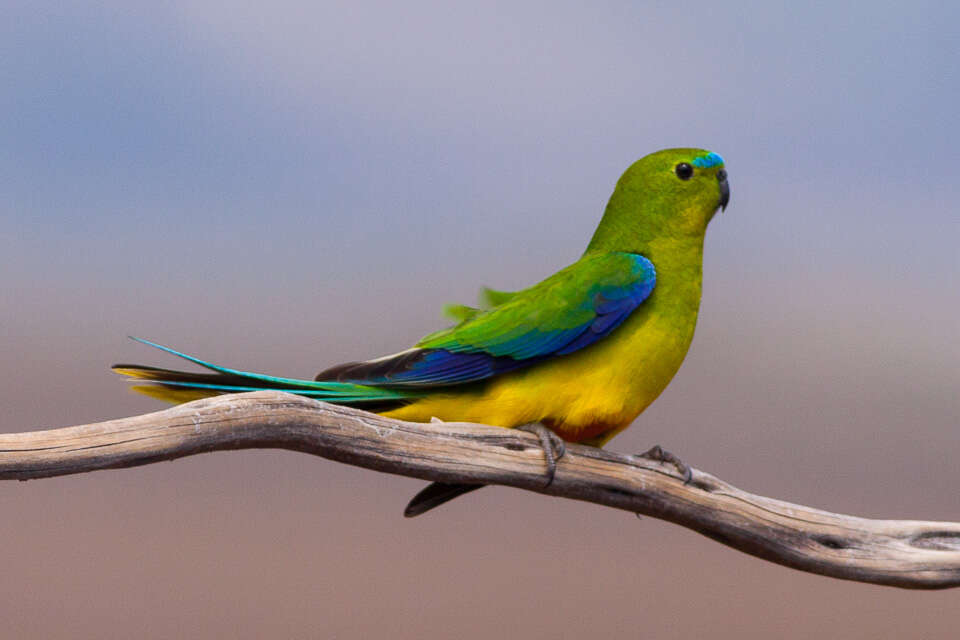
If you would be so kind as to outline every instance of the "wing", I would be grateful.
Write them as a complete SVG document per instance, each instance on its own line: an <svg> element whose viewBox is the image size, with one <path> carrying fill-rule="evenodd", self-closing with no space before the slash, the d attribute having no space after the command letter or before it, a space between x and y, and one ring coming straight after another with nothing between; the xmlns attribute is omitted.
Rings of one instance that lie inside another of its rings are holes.
<svg viewBox="0 0 960 640"><path fill-rule="evenodd" d="M656 276L653 264L641 255L626 252L589 255L534 286L504 297L502 303L489 310L466 314L460 324L425 337L413 349L380 359L337 366L320 373L316 380L331 380L387 386L442 386L474 382L531 365L544 359L567 355L601 340L617 328L653 292Z"/></svg>

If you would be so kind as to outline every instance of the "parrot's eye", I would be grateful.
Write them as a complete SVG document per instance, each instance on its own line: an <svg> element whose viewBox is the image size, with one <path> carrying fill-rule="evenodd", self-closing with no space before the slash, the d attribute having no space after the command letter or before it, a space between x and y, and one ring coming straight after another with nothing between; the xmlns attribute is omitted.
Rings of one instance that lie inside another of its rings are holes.
<svg viewBox="0 0 960 640"><path fill-rule="evenodd" d="M678 177L683 180L689 180L693 176L694 170L690 164L686 163L680 163L675 166L675 172Z"/></svg>
<svg viewBox="0 0 960 640"><path fill-rule="evenodd" d="M727 172L723 169L721 169L716 173L718 181L722 182L727 180Z"/></svg>

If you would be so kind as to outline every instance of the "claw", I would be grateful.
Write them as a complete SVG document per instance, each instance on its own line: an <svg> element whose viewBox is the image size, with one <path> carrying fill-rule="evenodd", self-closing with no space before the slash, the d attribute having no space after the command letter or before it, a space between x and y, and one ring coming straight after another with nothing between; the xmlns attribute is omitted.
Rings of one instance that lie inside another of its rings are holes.
<svg viewBox="0 0 960 640"><path fill-rule="evenodd" d="M547 481L543 488L549 487L552 483L556 474L557 462L565 453L565 443L558 435L541 423L530 423L515 428L518 430L527 432L538 436L545 454L547 469Z"/></svg>
<svg viewBox="0 0 960 640"><path fill-rule="evenodd" d="M672 453L664 449L659 445L655 445L645 452L636 456L666 464L672 464L684 479L684 485L690 484L692 478L692 471L691 467L682 461Z"/></svg>

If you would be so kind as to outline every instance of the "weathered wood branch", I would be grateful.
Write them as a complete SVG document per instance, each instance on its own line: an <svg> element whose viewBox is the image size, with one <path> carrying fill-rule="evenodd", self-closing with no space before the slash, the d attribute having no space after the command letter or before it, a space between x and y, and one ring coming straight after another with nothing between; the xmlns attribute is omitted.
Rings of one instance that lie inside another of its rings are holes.
<svg viewBox="0 0 960 640"><path fill-rule="evenodd" d="M41 431L0 435L0 479L29 479L148 464L209 451L250 448L279 448L304 452L366 468L429 480L507 485L551 495L592 502L674 522L741 551L790 567L837 578L909 588L933 589L960 586L960 523L865 519L822 511L744 492L704 472L694 470L692 481L685 486L674 468L644 459L576 445L569 446L551 486L544 488L545 458L535 435L495 427L457 423L407 423L278 392L254 392L192 402L160 412L94 424Z"/></svg>

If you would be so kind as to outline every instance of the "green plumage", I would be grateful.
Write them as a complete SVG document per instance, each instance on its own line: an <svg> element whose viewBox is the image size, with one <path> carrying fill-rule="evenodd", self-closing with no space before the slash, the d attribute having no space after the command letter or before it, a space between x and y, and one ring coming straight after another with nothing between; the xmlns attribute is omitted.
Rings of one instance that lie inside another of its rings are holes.
<svg viewBox="0 0 960 640"><path fill-rule="evenodd" d="M166 349L212 371L198 374L130 365L117 366L119 372L157 386L137 387L142 392L176 401L220 393L261 388L281 389L338 403L381 407L387 415L413 420L467 420L510 426L541 420L567 440L600 442L625 426L657 396L677 370L692 337L699 305L703 236L716 210L726 205L729 193L723 161L718 155L700 149L670 149L648 155L632 165L620 178L585 254L579 260L534 286L515 292L484 289L480 306L451 305L446 310L457 325L428 335L413 348L390 356L332 367L320 373L314 382L230 370Z"/></svg>
<svg viewBox="0 0 960 640"><path fill-rule="evenodd" d="M645 292L637 304L652 290L655 273L651 264L635 255L622 253L591 254L530 288L514 293L490 292L499 305L485 312L473 309L463 314L461 323L456 326L430 334L417 343L417 347L427 349L442 349L454 352L484 352L494 356L508 356L518 359L542 355L565 346L564 337L582 331L584 326L594 321L599 315L596 307L598 296L604 300L624 298L636 287Z"/></svg>
<svg viewBox="0 0 960 640"><path fill-rule="evenodd" d="M700 300L703 241L706 228L717 210L726 206L730 191L722 157L701 149L669 149L648 155L635 163L622 175L583 257L532 287L514 293L484 289L480 307L449 305L445 310L458 324L426 336L412 349L374 360L339 365L321 372L313 382L230 370L160 346L211 371L201 374L127 365L115 367L118 372L148 383L136 390L176 402L223 393L264 388L279 389L342 404L363 406L393 418L415 421L469 421L514 428L538 422L565 440L601 446L630 423L661 393L681 365L693 336ZM476 487L472 485L435 485L412 502L407 514L416 514Z"/></svg>

